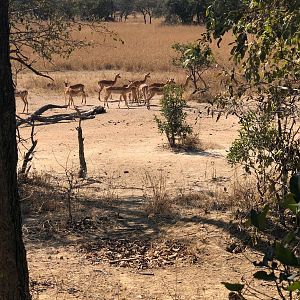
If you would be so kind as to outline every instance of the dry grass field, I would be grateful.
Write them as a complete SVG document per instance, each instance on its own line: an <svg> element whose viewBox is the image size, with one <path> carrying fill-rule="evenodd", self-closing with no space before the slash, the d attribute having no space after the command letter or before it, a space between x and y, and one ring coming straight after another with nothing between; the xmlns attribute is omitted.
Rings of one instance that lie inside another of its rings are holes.
<svg viewBox="0 0 300 300"><path fill-rule="evenodd" d="M80 49L71 54L70 59L65 59L57 57L51 65L46 64L45 68L49 70L63 71L78 70L98 71L101 70L122 70L128 72L172 72L179 71L172 64L172 58L175 54L171 47L174 43L184 43L196 41L206 29L201 26L186 26L180 25L172 26L162 25L161 20L155 19L152 25L141 23L141 18L130 19L125 23L118 22L106 24L107 29L117 34L123 42L115 41L106 35L92 31L87 27L78 32L74 36L75 39L86 39L95 44L88 49ZM219 49L215 44L211 45L215 55L219 63L227 65L229 56L228 49L223 47L230 42L230 37L225 37L222 49Z"/></svg>
<svg viewBox="0 0 300 300"><path fill-rule="evenodd" d="M247 258L257 258L257 248L239 246L250 237L241 230L237 221L232 221L236 206L236 198L245 206L249 204L239 169L233 169L226 163L226 152L237 135L238 119L231 117L217 121L205 115L205 104L190 100L185 110L188 116L188 122L199 136L202 151L172 151L167 146L165 136L159 134L154 117L160 114L159 96L155 98L151 103L151 109L134 104L128 109L122 104L120 110L114 100L106 112L82 123L88 172L88 179L84 181L76 179L78 169L77 120L53 124L36 124L36 138L38 142L29 180L25 181L21 189L24 218L24 233L27 249L33 299L42 300L64 299L147 300L193 300L228 299L228 293L221 282L228 281L252 280L253 266ZM129 22L109 24L109 28L118 33L124 44L112 41L86 31L77 33L98 42L93 48L75 51L67 61L56 57L53 65L38 65L56 79L53 83L28 73L19 74L17 87L29 89L29 115L45 104L64 104L63 84L65 80L74 83L82 82L88 90L87 106L80 106L80 98L75 97L75 104L83 111L99 104L95 87L99 79L111 78L120 71L122 77L120 83L143 77L146 72L151 72L151 81L164 80L169 76L182 83L185 73L171 65L172 52L171 45L175 42L189 42L199 38L203 28L192 26L164 26L157 20L151 25L143 25L140 19L133 19ZM219 48L213 45L215 55L220 64L228 67L228 47ZM214 92L219 88L216 68L207 72L206 79ZM72 200L73 222L68 224L67 199ZM31 130L24 125L20 130L22 137L28 138ZM52 109L51 114L70 113L73 109ZM17 98L17 113L23 118L21 101ZM242 250L232 254L232 245ZM20 160L26 149L20 147ZM199 110L203 116L195 123ZM251 191L251 183L245 189Z"/></svg>
<svg viewBox="0 0 300 300"><path fill-rule="evenodd" d="M162 25L160 20L154 20L153 24L144 25L141 18L136 19L131 19L126 23L119 22L106 24L107 28L117 34L124 43L114 40L108 36L98 33L92 31L88 28L84 28L73 37L75 38L86 39L94 44L91 47L74 51L68 59L57 57L54 58L53 63L38 61L36 65L39 69L47 71L55 80L51 88L57 90L63 90L63 82L67 80L72 83L80 82L86 84L88 92L94 92L98 80L103 79L111 79L118 72L123 73L121 83L125 83L129 80L141 78L145 73L150 72L152 81L164 81L170 77L174 78L177 82L183 82L185 77L184 70L172 66L172 58L176 55L174 50L170 47L175 43L180 42L184 43L196 41L204 31L204 27L198 26L170 26ZM23 76L20 74L18 80L18 86L28 89L49 89L49 81L31 74L27 74ZM225 46L231 41L231 36L225 36L222 48L218 48L215 42L212 47L217 62L221 67L229 68L231 64L229 61L229 47ZM214 91L219 91L219 78L217 77L222 68L219 67L210 69L204 73L204 78Z"/></svg>

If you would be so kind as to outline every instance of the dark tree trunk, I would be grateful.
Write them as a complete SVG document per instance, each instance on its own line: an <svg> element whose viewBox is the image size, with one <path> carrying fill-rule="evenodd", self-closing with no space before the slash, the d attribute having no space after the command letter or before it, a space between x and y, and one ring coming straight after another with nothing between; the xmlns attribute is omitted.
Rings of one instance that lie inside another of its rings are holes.
<svg viewBox="0 0 300 300"><path fill-rule="evenodd" d="M79 154L80 168L78 176L80 178L86 178L87 172L87 167L85 159L84 148L84 141L81 124L81 118L79 121L79 125L76 129L78 132L78 138L79 150Z"/></svg>
<svg viewBox="0 0 300 300"><path fill-rule="evenodd" d="M10 61L9 60L9 36L8 13L8 0L2 0L0 3L0 300L30 300L28 272L25 249L22 239L21 222L20 208L18 196L17 179L17 172L16 174L17 162L16 131L15 108L15 103Z"/></svg>
<svg viewBox="0 0 300 300"><path fill-rule="evenodd" d="M147 18L146 20L147 13L142 10L141 12L143 15L144 20L144 24L147 24Z"/></svg>

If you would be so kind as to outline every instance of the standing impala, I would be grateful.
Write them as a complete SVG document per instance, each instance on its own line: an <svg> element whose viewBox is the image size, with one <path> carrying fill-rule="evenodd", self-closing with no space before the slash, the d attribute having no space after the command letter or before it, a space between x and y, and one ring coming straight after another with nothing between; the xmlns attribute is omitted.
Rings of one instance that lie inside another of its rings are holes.
<svg viewBox="0 0 300 300"><path fill-rule="evenodd" d="M120 109L120 103L122 99L122 97L125 102L125 104L129 110L129 107L127 99L127 94L131 93L135 93L135 89L136 89L132 84L121 86L114 86L106 87L105 89L104 106L104 108L106 104L109 109L108 102L108 98L113 94L120 94L118 106Z"/></svg>
<svg viewBox="0 0 300 300"><path fill-rule="evenodd" d="M150 109L150 100L152 99L154 95L163 95L164 90L164 86L161 86L155 85L151 87L149 87L147 91L148 95L146 102L147 108ZM191 80L191 76L189 75L188 74L184 83L179 85L183 90L184 91L185 91L187 87L190 80ZM167 83L171 84L175 84L174 79L172 79Z"/></svg>
<svg viewBox="0 0 300 300"><path fill-rule="evenodd" d="M173 78L171 78L166 81L167 82L159 82L148 84L145 83L145 84L140 85L139 90L140 96L141 94L146 102L147 100L147 98L148 90L155 87L158 88L162 88L168 84L175 84L175 82Z"/></svg>
<svg viewBox="0 0 300 300"><path fill-rule="evenodd" d="M68 105L69 107L72 103L74 106L74 103L73 96L82 95L82 104L86 104L86 94L84 88L86 87L82 84L69 85L69 83L67 82L65 82L65 105L67 105L66 95L67 96L68 94L69 98Z"/></svg>
<svg viewBox="0 0 300 300"><path fill-rule="evenodd" d="M100 94L104 87L110 87L115 85L117 81L118 78L122 78L121 77L119 73L115 75L115 79L113 80L102 80L98 81L99 92L99 96L98 98L100 102Z"/></svg>
<svg viewBox="0 0 300 300"><path fill-rule="evenodd" d="M150 78L150 73L149 73L145 74L145 75L143 80L139 80L133 81L129 84L133 87L135 87L136 91L137 97L138 104L140 100L140 98L139 89L141 85L145 84L148 78Z"/></svg>
<svg viewBox="0 0 300 300"><path fill-rule="evenodd" d="M25 112L25 108L27 113L28 113L28 98L27 100L28 95L28 91L26 90L15 90L14 95L15 93L15 97L20 97L24 104L23 113Z"/></svg>

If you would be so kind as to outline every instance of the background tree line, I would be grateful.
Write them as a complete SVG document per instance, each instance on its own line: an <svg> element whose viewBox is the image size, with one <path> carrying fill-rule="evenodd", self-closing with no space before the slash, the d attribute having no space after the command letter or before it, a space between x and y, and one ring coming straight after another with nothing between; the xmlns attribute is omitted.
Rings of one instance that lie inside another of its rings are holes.
<svg viewBox="0 0 300 300"><path fill-rule="evenodd" d="M213 0L55 0L51 1L23 0L11 0L11 6L17 11L34 8L35 17L44 20L49 18L54 14L58 14L62 15L68 20L76 18L81 20L90 21L126 21L129 15L143 14L145 23L151 23L153 17L164 17L165 23L200 24L204 22L206 17L206 9L212 4ZM234 3L239 0L233 0Z"/></svg>

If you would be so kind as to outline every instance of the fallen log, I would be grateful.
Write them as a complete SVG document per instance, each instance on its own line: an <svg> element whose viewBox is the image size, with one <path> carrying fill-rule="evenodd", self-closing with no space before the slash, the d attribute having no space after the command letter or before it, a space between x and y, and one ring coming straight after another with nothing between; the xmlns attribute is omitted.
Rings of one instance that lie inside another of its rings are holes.
<svg viewBox="0 0 300 300"><path fill-rule="evenodd" d="M47 111L53 109L64 109L68 107L65 105L61 106L61 105L48 104L44 106L35 111L35 112L25 119L22 118L18 116L17 117L16 126L20 126L24 124L31 124L34 122L38 122L44 124L52 124L57 123L63 121L75 120L79 118L78 112L66 113L60 114L56 114L45 116L41 116ZM84 110L80 112L81 114L81 118L82 120L95 118L96 115L101 114L106 112L103 106L96 106L89 110L85 111Z"/></svg>

